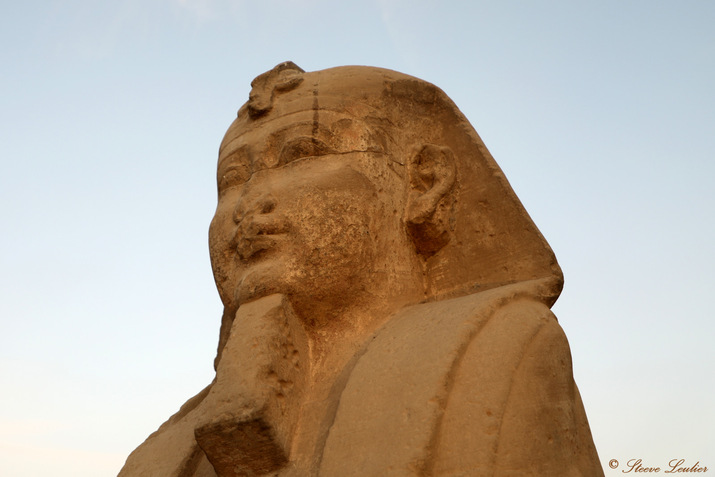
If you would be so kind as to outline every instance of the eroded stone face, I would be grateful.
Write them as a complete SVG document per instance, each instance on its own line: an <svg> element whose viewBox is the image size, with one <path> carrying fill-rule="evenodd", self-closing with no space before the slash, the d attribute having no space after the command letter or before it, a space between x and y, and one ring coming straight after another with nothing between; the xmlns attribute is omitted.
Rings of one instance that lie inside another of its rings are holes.
<svg viewBox="0 0 715 477"><path fill-rule="evenodd" d="M210 228L210 250L217 285L225 306L235 308L248 301L275 293L287 294L299 313L308 321L317 322L364 303L370 297L407 293L407 289L422 290L421 278L405 267L395 267L395 262L418 265L402 223L407 192L404 169L384 146L371 138L377 135L362 121L331 111L307 111L295 112L265 121L224 141L226 145L220 155L217 177L219 196L218 206Z"/></svg>

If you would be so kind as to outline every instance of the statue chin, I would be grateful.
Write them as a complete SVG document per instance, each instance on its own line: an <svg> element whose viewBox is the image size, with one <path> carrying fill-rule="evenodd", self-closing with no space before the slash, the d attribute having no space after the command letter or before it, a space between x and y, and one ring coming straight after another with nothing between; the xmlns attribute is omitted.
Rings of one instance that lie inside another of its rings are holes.
<svg viewBox="0 0 715 477"><path fill-rule="evenodd" d="M256 264L244 273L236 288L234 296L235 303L239 306L257 299L277 292L280 287L279 279L280 273L278 264L270 262L265 262L260 264Z"/></svg>
<svg viewBox="0 0 715 477"><path fill-rule="evenodd" d="M220 147L217 176L220 199L209 232L213 271L225 305L213 382L188 402L129 456L118 477L160 476L171 477L279 476L478 475L604 476L574 378L568 341L550 309L562 290L563 276L552 250L530 218L476 132L444 91L424 81L386 69L350 66L308 73L287 61L254 79L249 97L228 130Z"/></svg>

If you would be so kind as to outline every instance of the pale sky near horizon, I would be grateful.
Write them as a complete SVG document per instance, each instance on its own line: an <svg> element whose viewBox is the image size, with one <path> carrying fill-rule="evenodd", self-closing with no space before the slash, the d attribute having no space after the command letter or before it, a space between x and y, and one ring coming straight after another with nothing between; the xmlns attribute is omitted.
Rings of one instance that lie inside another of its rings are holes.
<svg viewBox="0 0 715 477"><path fill-rule="evenodd" d="M554 310L569 339L578 383L605 474L616 476L630 458L667 469L668 460L683 458L715 470L715 365L712 293L715 262L715 161L715 3L708 1L517 1L433 2L399 0L347 1L114 0L4 1L0 18L0 150L0 324L0 476L92 477L117 474L128 454L188 399L211 381L221 310L208 259L207 230L215 205L215 166L219 141L248 94L253 77L288 59L309 71L353 63L390 68L427 80L443 88L472 122L556 255L565 274L566 286ZM607 466L612 458L622 463L615 471Z"/></svg>

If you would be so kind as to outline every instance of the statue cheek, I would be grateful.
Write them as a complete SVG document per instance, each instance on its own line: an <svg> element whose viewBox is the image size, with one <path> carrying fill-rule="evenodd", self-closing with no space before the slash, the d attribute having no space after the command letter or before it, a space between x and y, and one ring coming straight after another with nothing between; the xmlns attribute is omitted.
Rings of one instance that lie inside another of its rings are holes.
<svg viewBox="0 0 715 477"><path fill-rule="evenodd" d="M236 225L233 220L232 214L234 207L227 201L221 201L218 205L214 216L209 227L209 232L210 248L213 254L213 248L217 245L229 240Z"/></svg>
<svg viewBox="0 0 715 477"><path fill-rule="evenodd" d="M234 232L236 226L233 222L229 207L219 205L215 215L209 226L209 249L213 273L217 284L220 288L226 284L230 279L232 274L235 274L235 270L231 270L234 261L235 249L231 247L231 238Z"/></svg>

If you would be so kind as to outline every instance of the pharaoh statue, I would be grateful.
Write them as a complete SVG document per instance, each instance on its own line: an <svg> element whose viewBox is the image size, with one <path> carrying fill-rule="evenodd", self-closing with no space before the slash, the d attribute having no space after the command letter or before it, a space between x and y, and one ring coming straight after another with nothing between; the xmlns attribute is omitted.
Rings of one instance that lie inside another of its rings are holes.
<svg viewBox="0 0 715 477"><path fill-rule="evenodd" d="M528 215L472 126L444 92L430 83L389 70L354 65L307 73L289 61L255 78L249 97L222 140L218 162L218 204L209 232L211 262L216 283L224 307L213 382L189 401L130 455L119 477L336 476L603 476L583 406L573 378L570 351L564 334L551 310L564 281L553 252Z"/></svg>

